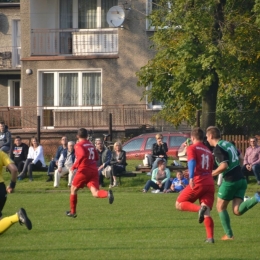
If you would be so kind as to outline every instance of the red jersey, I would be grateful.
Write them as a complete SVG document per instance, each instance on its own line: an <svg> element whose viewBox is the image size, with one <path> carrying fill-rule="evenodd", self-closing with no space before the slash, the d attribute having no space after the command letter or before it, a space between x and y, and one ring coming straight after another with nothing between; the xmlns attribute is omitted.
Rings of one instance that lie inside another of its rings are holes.
<svg viewBox="0 0 260 260"><path fill-rule="evenodd" d="M214 181L212 176L213 164L213 157L212 153L203 143L199 142L198 143L191 145L187 147L187 155L188 161L193 160L193 158L196 162L196 164L194 172L194 184L203 183L203 185L214 185Z"/></svg>
<svg viewBox="0 0 260 260"><path fill-rule="evenodd" d="M97 165L96 161L97 161L99 157L97 152L95 148L92 143L87 140L83 140L75 144L74 148L75 150L75 155L76 159L72 167L73 171L75 169L77 169L77 172L80 172L87 173L88 170L92 171L97 171Z"/></svg>

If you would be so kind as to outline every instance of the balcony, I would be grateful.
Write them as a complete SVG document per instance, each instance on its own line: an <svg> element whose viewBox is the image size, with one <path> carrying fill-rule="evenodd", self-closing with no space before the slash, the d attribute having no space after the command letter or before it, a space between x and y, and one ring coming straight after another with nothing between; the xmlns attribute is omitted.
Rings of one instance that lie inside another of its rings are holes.
<svg viewBox="0 0 260 260"><path fill-rule="evenodd" d="M106 29L31 29L31 56L59 56L63 55L72 56L105 55L112 54L118 54L118 29L110 28Z"/></svg>
<svg viewBox="0 0 260 260"><path fill-rule="evenodd" d="M0 48L0 70L5 70L16 69L21 67L20 58L20 47L13 47L9 48Z"/></svg>

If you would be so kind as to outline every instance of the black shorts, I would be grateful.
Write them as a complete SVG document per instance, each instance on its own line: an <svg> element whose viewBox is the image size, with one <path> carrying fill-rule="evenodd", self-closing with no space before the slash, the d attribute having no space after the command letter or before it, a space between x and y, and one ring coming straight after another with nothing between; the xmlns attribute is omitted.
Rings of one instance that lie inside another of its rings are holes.
<svg viewBox="0 0 260 260"><path fill-rule="evenodd" d="M2 215L2 210L5 204L7 197L7 193L5 184L3 182L1 183L0 184L0 218Z"/></svg>

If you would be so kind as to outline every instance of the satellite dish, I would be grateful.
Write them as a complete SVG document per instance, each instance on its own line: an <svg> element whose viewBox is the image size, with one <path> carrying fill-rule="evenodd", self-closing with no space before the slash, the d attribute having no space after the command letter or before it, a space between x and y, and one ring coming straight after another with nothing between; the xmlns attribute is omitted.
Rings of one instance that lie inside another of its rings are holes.
<svg viewBox="0 0 260 260"><path fill-rule="evenodd" d="M118 6L112 6L107 13L107 23L112 27L119 27L124 21L125 17L125 13L122 7Z"/></svg>

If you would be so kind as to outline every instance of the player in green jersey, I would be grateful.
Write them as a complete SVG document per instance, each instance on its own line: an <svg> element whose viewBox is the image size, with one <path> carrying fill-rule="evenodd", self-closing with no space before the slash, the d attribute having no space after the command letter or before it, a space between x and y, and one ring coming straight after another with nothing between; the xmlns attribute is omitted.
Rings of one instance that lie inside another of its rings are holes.
<svg viewBox="0 0 260 260"><path fill-rule="evenodd" d="M212 173L212 176L216 176L222 173L223 181L218 192L217 209L225 234L221 239L224 240L233 240L234 238L233 233L231 228L229 215L227 211L227 207L230 201L232 201L233 213L238 216L242 215L248 210L257 204L260 200L260 193L256 193L255 196L248 200L244 201L245 192L247 188L247 184L246 180L241 171L238 154L236 149L234 145L227 141L221 140L220 130L214 126L208 127L206 132L207 140L210 145L214 147L214 151L213 151L216 162L218 166Z"/></svg>

